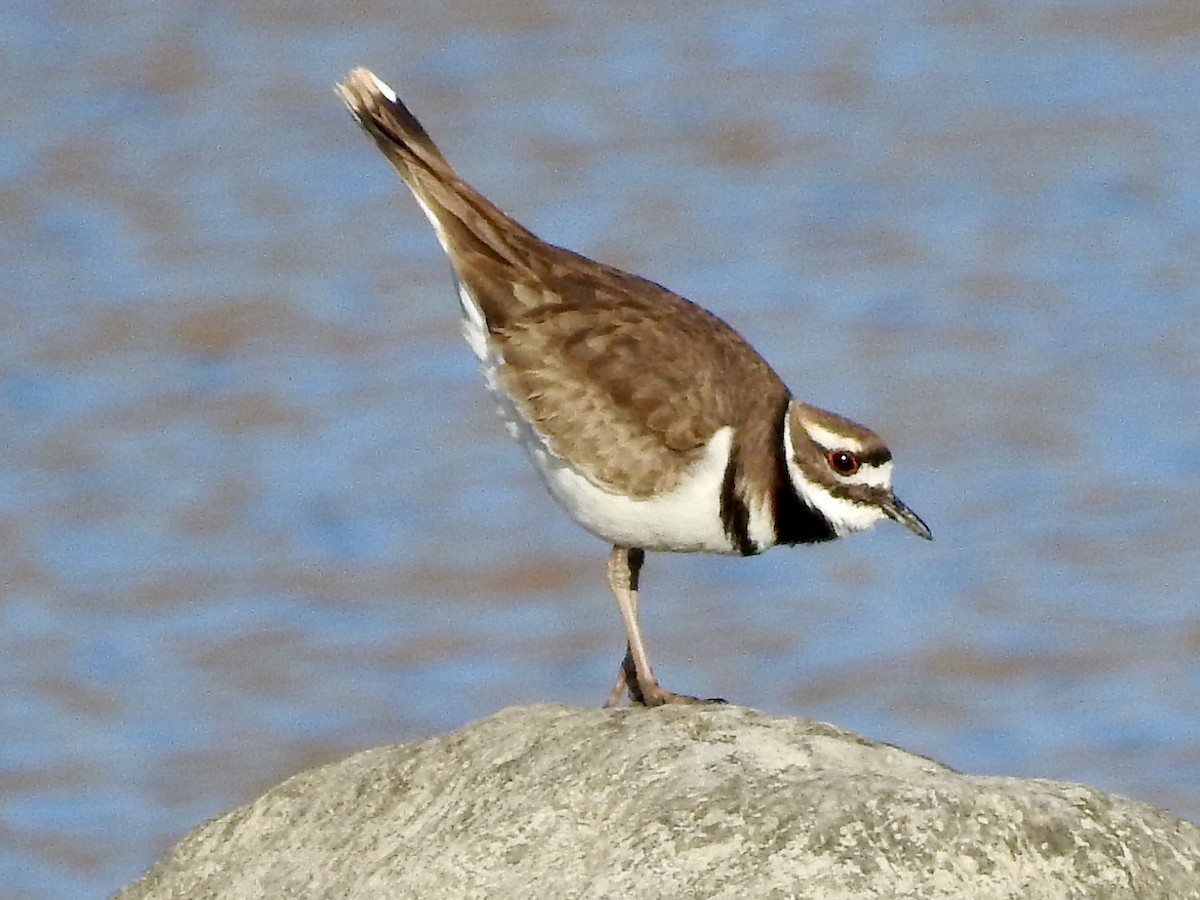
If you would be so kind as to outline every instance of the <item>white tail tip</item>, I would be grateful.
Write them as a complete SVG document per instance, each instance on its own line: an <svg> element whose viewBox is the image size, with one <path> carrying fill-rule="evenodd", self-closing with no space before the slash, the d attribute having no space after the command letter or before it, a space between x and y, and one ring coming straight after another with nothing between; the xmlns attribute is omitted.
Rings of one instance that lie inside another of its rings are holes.
<svg viewBox="0 0 1200 900"><path fill-rule="evenodd" d="M397 103L398 99L397 95L391 87L372 72L365 68L356 68L351 74L350 78L356 80L368 79L374 85L375 89L392 103Z"/></svg>

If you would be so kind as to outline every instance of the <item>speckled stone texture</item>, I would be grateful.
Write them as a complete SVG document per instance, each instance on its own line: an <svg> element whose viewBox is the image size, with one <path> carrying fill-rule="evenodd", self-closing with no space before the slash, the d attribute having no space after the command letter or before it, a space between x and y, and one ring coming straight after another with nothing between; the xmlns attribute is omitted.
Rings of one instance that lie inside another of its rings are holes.
<svg viewBox="0 0 1200 900"><path fill-rule="evenodd" d="M536 706L509 709L446 736L362 752L344 761L299 774L252 802L195 829L119 897L123 900L173 898L547 898L1090 898L1200 898L1200 829L1154 808L1081 786L1040 780L963 776L939 764L826 724L771 716L743 708L719 706L605 710Z"/></svg>

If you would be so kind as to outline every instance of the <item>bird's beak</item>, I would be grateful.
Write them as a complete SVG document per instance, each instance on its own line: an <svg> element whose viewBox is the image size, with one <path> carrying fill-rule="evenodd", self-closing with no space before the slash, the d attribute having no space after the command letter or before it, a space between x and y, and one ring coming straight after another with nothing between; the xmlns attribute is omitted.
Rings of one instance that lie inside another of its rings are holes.
<svg viewBox="0 0 1200 900"><path fill-rule="evenodd" d="M908 507L898 498L893 495L883 504L882 509L888 517L903 525L917 535L927 540L932 540L932 535L928 526Z"/></svg>

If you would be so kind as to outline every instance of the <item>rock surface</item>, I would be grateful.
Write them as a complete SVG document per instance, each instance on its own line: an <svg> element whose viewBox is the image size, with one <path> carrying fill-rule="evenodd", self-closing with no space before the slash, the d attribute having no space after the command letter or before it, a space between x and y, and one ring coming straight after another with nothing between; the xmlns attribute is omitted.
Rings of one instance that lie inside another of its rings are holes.
<svg viewBox="0 0 1200 900"><path fill-rule="evenodd" d="M194 830L118 897L127 900L171 898L528 898L1008 898L1200 898L1200 828L1153 808L1085 787L1046 781L961 775L934 762L825 724L775 717L738 707L586 710L536 705L506 710L443 737L362 752L337 763L299 774L252 802Z"/></svg>

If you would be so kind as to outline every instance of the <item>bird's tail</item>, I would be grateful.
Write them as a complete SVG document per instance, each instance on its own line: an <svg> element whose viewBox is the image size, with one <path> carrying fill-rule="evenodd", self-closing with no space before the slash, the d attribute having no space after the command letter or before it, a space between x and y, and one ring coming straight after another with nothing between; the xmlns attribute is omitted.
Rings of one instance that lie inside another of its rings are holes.
<svg viewBox="0 0 1200 900"><path fill-rule="evenodd" d="M336 91L356 119L399 173L415 197L432 225L443 248L457 268L466 252L482 251L489 256L515 263L513 238L528 233L462 180L446 160L424 128L388 85L366 68L356 68L336 87Z"/></svg>
<svg viewBox="0 0 1200 900"><path fill-rule="evenodd" d="M417 171L425 170L444 177L453 175L453 171L421 124L398 98L393 89L366 68L355 68L335 89L354 117L408 183Z"/></svg>

